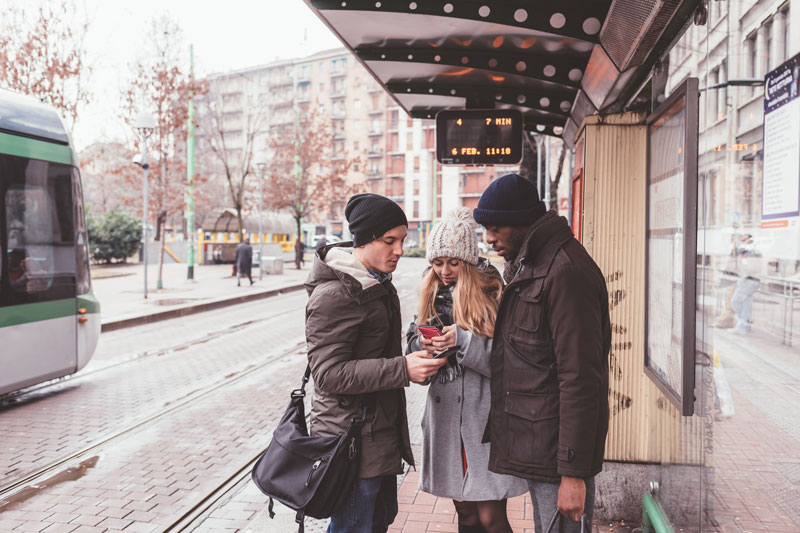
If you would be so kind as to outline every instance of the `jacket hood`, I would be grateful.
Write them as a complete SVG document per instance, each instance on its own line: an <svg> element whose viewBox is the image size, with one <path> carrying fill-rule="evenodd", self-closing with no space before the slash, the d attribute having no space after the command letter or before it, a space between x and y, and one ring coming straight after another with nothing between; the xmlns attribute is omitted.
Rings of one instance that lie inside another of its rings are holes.
<svg viewBox="0 0 800 533"><path fill-rule="evenodd" d="M366 301L386 294L386 290L382 285L353 254L353 242L344 242L330 245L320 248L315 254L311 272L305 283L306 290L310 296L319 285L327 282L336 281L342 284L350 295L359 302Z"/></svg>

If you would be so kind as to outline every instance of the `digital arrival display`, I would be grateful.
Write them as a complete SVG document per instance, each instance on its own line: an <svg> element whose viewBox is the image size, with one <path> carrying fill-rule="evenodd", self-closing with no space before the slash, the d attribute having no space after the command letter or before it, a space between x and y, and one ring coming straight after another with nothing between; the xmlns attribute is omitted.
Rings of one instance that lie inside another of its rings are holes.
<svg viewBox="0 0 800 533"><path fill-rule="evenodd" d="M437 160L442 164L467 165L516 164L522 159L522 138L523 118L521 113L515 110L473 109L471 110L443 110L436 114L437 140Z"/></svg>

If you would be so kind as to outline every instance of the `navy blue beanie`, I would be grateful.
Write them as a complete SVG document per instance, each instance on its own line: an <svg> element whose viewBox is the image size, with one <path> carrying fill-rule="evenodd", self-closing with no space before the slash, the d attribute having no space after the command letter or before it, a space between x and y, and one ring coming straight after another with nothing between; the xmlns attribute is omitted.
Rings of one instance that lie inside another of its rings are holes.
<svg viewBox="0 0 800 533"><path fill-rule="evenodd" d="M477 207L473 212L474 220L483 226L527 226L532 224L540 217L546 213L546 206L540 199L536 186L531 181L513 173L503 176L490 184L481 196Z"/></svg>
<svg viewBox="0 0 800 533"><path fill-rule="evenodd" d="M349 225L349 229L353 236L354 247L359 247L380 238L388 231L398 226L408 226L406 215L398 204L387 198L376 194L365 193L352 196L345 207L345 216Z"/></svg>

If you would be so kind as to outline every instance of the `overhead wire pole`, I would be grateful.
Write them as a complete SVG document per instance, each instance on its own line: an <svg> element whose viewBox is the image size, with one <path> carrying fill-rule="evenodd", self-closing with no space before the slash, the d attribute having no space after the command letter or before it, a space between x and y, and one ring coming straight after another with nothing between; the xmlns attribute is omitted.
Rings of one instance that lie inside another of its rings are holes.
<svg viewBox="0 0 800 533"><path fill-rule="evenodd" d="M188 265L187 280L194 280L195 246L195 239L194 216L195 207L194 198L194 138L195 134L194 119L194 82L193 59L193 45L190 43L190 95L188 107L188 128L187 151L187 187L186 210L186 233L188 237L187 247L188 255L187 261Z"/></svg>
<svg viewBox="0 0 800 533"><path fill-rule="evenodd" d="M294 146L295 150L294 157L294 172L297 185L297 191L298 195L296 199L297 203L298 223L296 240L301 238L302 230L302 206L301 197L303 193L301 185L301 174L299 148L299 111L297 103L297 62L295 59L292 66L292 94L293 100L292 102L294 114Z"/></svg>
<svg viewBox="0 0 800 533"><path fill-rule="evenodd" d="M550 161L550 144L549 140L546 136L543 140L545 147L545 175L544 177L545 181L544 185L545 189L544 199L547 210L550 210L551 200L551 184Z"/></svg>

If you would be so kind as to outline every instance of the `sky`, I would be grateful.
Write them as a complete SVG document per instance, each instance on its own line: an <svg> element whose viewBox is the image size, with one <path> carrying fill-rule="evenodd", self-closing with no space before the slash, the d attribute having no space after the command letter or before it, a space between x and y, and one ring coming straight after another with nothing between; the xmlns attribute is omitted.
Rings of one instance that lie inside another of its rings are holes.
<svg viewBox="0 0 800 533"><path fill-rule="evenodd" d="M298 57L341 46L337 38L331 33L302 0L231 0L202 2L195 0L138 0L134 2L119 0L73 0L77 5L79 17L86 16L90 25L86 38L87 57L94 70L91 79L92 103L85 107L75 127L74 141L78 151L96 141L124 140L130 133L120 119L120 92L129 81L131 68L145 43L148 21L167 12L182 26L187 68L189 59L188 47L191 42L194 47L196 76L267 63L276 59ZM23 0L10 0L19 3Z"/></svg>

